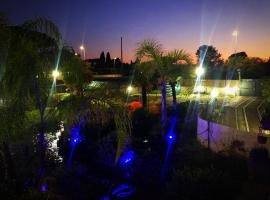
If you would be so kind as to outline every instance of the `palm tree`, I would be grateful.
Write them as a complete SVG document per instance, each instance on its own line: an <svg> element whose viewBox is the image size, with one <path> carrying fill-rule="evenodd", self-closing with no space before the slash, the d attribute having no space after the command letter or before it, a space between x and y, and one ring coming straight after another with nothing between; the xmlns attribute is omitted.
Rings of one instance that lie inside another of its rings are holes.
<svg viewBox="0 0 270 200"><path fill-rule="evenodd" d="M145 62L143 63L136 63L135 71L134 76L134 80L135 84L139 85L141 88L142 104L144 109L148 108L147 107L147 91L148 89L151 85L152 76L151 75L155 72L152 70L155 70L151 67L152 63L150 62Z"/></svg>
<svg viewBox="0 0 270 200"><path fill-rule="evenodd" d="M139 43L136 52L137 59L143 62L145 58L148 61L152 61L153 65L151 66L158 71L161 77L161 82L162 104L162 121L163 133L165 133L165 128L167 119L166 110L166 81L168 81L168 71L170 67L177 63L179 61L191 62L190 61L190 56L183 50L175 50L170 52L164 53L162 46L160 43L152 39L146 39Z"/></svg>
<svg viewBox="0 0 270 200"><path fill-rule="evenodd" d="M3 77L1 83L1 87L3 88L4 98L7 101L11 101L18 107L22 108L22 113L34 105L38 109L40 118L40 127L38 139L41 165L40 176L44 176L45 156L46 149L45 140L45 110L47 106L50 94L50 90L52 82L51 77L51 73L55 66L59 55L59 34L57 28L53 23L45 19L38 18L37 20L33 20L25 23L21 26L9 26L9 33L10 31L8 54L5 60Z"/></svg>

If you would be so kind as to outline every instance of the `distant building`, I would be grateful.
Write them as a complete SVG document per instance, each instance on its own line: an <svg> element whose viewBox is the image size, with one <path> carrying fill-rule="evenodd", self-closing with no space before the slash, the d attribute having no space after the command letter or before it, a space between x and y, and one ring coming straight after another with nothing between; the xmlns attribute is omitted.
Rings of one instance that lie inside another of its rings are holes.
<svg viewBox="0 0 270 200"><path fill-rule="evenodd" d="M88 59L85 61L89 62L92 67L95 67L100 66L100 59L98 58L94 58L96 59Z"/></svg>

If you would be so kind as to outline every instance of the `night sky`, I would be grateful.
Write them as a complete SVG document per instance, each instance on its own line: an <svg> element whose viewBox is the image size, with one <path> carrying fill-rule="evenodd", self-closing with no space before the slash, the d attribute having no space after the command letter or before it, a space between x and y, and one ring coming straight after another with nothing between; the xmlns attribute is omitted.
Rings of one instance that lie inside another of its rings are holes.
<svg viewBox="0 0 270 200"><path fill-rule="evenodd" d="M98 57L102 50L111 52L111 57L120 57L120 37L123 36L124 44L124 60L127 62L134 58L136 44L141 40L147 38L153 38L159 40L167 50L178 48L179 49L184 49L194 56L194 55L200 44L213 44L221 53L225 59L233 52L235 47L232 35L233 30L238 29L239 33L238 51L246 51L249 56L256 56L266 58L270 57L270 0L75 0L0 0L0 12L3 12L13 24L19 24L26 20L38 17L45 17L55 22L60 29L63 37L66 42L74 47L75 50L79 52L79 47L81 43L85 44L87 57Z"/></svg>

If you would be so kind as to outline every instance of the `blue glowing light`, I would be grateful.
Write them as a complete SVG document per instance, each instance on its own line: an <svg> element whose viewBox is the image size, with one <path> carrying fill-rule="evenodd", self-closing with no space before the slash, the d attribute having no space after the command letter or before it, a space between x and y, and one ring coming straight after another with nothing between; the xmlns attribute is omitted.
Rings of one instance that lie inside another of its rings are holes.
<svg viewBox="0 0 270 200"><path fill-rule="evenodd" d="M47 188L47 184L46 183L42 183L41 188L41 192L44 193L46 192Z"/></svg>
<svg viewBox="0 0 270 200"><path fill-rule="evenodd" d="M121 156L119 162L120 160L120 165L126 165L130 163L134 160L134 151L131 150L126 152Z"/></svg>
<svg viewBox="0 0 270 200"><path fill-rule="evenodd" d="M116 196L116 197L121 199L127 197L127 196L131 196L136 191L135 187L129 185L123 184L121 185L114 190L113 190L111 194L114 196Z"/></svg>
<svg viewBox="0 0 270 200"><path fill-rule="evenodd" d="M169 143L173 142L176 138L176 135L174 133L174 129L176 122L176 117L173 117L171 121L170 131L169 132L167 136L166 137L166 138Z"/></svg>
<svg viewBox="0 0 270 200"><path fill-rule="evenodd" d="M74 145L75 145L82 141L82 138L79 133L80 133L80 129L78 128L73 128L73 130L72 128L70 132L71 136L71 144Z"/></svg>
<svg viewBox="0 0 270 200"><path fill-rule="evenodd" d="M80 135L80 128L76 127L74 129L73 127L70 131L71 139L70 138L71 146L71 150L68 161L68 165L69 167L72 161L73 155L75 148L76 145L82 141L82 137Z"/></svg>
<svg viewBox="0 0 270 200"><path fill-rule="evenodd" d="M169 133L166 138L168 142L173 142L176 138L175 134L173 133Z"/></svg>
<svg viewBox="0 0 270 200"><path fill-rule="evenodd" d="M101 199L99 200L110 200L110 197L106 195L106 196L101 197Z"/></svg>

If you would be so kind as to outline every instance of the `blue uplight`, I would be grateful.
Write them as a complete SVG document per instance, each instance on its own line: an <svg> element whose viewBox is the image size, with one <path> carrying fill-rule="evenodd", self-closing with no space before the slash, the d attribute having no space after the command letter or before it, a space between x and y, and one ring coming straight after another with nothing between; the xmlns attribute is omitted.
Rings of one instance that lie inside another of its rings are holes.
<svg viewBox="0 0 270 200"><path fill-rule="evenodd" d="M166 135L166 140L170 143L174 141L176 139L176 135L174 134L174 130L176 122L176 117L173 117L171 121L170 130L167 136Z"/></svg>
<svg viewBox="0 0 270 200"><path fill-rule="evenodd" d="M129 186L131 185L122 184L113 191L112 192L111 194L114 196L116 196L116 197L121 199L127 197L127 196L131 196L136 191L135 187Z"/></svg>
<svg viewBox="0 0 270 200"><path fill-rule="evenodd" d="M46 183L42 183L41 188L41 192L44 193L46 192L47 188L47 184Z"/></svg>
<svg viewBox="0 0 270 200"><path fill-rule="evenodd" d="M172 142L175 141L176 137L174 133L170 132L167 136L166 138L168 142Z"/></svg>
<svg viewBox="0 0 270 200"><path fill-rule="evenodd" d="M134 152L131 150L126 152L121 156L119 162L120 160L120 165L126 165L130 163L134 160Z"/></svg>
<svg viewBox="0 0 270 200"><path fill-rule="evenodd" d="M71 144L74 145L75 145L82 141L82 138L79 133L80 133L80 129L78 128L73 128L73 130L72 128L70 132L71 136Z"/></svg>

